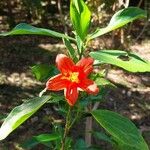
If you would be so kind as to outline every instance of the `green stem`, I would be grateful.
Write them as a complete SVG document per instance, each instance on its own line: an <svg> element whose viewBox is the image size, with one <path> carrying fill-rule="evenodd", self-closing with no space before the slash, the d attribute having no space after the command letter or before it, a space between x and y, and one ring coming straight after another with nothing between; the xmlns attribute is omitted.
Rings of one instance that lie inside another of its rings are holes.
<svg viewBox="0 0 150 150"><path fill-rule="evenodd" d="M80 119L80 114L79 116L80 112L80 110L78 106L77 112L74 118L69 127L69 129L73 126L78 119L79 117Z"/></svg>
<svg viewBox="0 0 150 150"><path fill-rule="evenodd" d="M79 56L79 61L82 57L83 53L83 46L82 48Z"/></svg>
<svg viewBox="0 0 150 150"><path fill-rule="evenodd" d="M79 61L80 59L80 51L77 45L77 50L79 58L78 56Z"/></svg>
<svg viewBox="0 0 150 150"><path fill-rule="evenodd" d="M71 107L69 106L68 112L66 118L66 122L65 126L64 133L61 143L61 149L59 150L65 150L65 144L66 138L70 128L69 127L70 121Z"/></svg>

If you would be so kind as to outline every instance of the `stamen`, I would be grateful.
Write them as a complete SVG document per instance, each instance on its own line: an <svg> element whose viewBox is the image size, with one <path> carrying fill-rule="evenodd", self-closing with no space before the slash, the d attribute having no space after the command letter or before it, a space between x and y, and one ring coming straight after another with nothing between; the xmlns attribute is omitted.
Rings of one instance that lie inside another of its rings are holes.
<svg viewBox="0 0 150 150"><path fill-rule="evenodd" d="M69 79L73 82L74 82L78 83L79 81L78 77L79 73L77 72L74 72L70 73Z"/></svg>
<svg viewBox="0 0 150 150"><path fill-rule="evenodd" d="M71 72L67 75L65 75L60 79L65 79L71 81L72 82L79 83L79 77L78 79L79 73L77 72Z"/></svg>

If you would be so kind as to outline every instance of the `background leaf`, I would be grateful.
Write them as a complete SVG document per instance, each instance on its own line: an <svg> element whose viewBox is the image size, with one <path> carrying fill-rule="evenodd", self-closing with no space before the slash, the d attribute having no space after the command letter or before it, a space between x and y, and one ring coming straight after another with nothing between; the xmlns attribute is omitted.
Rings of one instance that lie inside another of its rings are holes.
<svg viewBox="0 0 150 150"><path fill-rule="evenodd" d="M36 65L32 67L31 68L32 72L35 76L37 80L47 80L48 78L53 76L57 74L58 72L57 68L53 65L50 66L46 64L40 64Z"/></svg>
<svg viewBox="0 0 150 150"><path fill-rule="evenodd" d="M147 61L141 58L135 54L133 53L128 53L124 51L114 50L100 50L102 51L95 52L91 52L89 55L94 58L94 59L99 61L101 64L101 62L114 65L122 68L128 71L133 72L150 72L150 62Z"/></svg>
<svg viewBox="0 0 150 150"><path fill-rule="evenodd" d="M106 79L102 77L98 77L94 80L96 84L97 85L101 87L107 86L112 87L116 88L114 87L117 87L107 79Z"/></svg>
<svg viewBox="0 0 150 150"><path fill-rule="evenodd" d="M114 14L109 23L107 27L103 28L99 28L93 33L89 35L89 40L92 39L93 39L104 34L116 29L121 27L127 24L128 23L140 18L143 18L147 16L146 11L143 10L137 7L129 7L124 9L123 9Z"/></svg>
<svg viewBox="0 0 150 150"><path fill-rule="evenodd" d="M92 114L96 121L108 132L119 145L124 145L124 150L128 150L125 148L129 147L135 150L148 150L148 147L140 133L136 127L131 121L124 117L114 112L106 110L96 110L92 112Z"/></svg>
<svg viewBox="0 0 150 150"><path fill-rule="evenodd" d="M92 131L92 135L96 138L100 140L102 140L109 143L113 144L113 142L111 138L107 135L105 133L96 131Z"/></svg>
<svg viewBox="0 0 150 150"><path fill-rule="evenodd" d="M88 147L83 139L80 138L79 140L78 138L74 146L74 150L81 150L89 148Z"/></svg>
<svg viewBox="0 0 150 150"><path fill-rule="evenodd" d="M61 38L66 38L71 40L75 40L73 38L61 33L47 29L42 28L38 28L25 23L21 23L19 24L9 32L3 33L0 34L0 36L4 36L17 35L28 35L26 34L31 35L40 35L49 36Z"/></svg>
<svg viewBox="0 0 150 150"><path fill-rule="evenodd" d="M61 138L59 134L53 133L51 134L41 134L37 136L33 136L33 137L27 140L22 144L21 145L22 148L26 149L30 149L41 143L42 144L46 145L52 141L53 141L57 140Z"/></svg>
<svg viewBox="0 0 150 150"><path fill-rule="evenodd" d="M50 96L44 96L42 97L38 97L28 100L21 105L16 107L13 109L5 120L0 129L0 140L2 140L6 138L9 134L19 126L30 117L41 107L52 97Z"/></svg>

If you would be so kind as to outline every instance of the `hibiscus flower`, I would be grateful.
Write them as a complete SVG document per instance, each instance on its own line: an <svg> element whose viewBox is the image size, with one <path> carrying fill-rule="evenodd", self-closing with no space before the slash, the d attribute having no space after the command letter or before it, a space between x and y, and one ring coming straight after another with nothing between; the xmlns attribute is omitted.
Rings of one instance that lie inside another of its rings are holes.
<svg viewBox="0 0 150 150"><path fill-rule="evenodd" d="M48 90L57 91L64 90L65 99L66 99L70 106L73 106L76 102L78 98L79 91L85 91L90 94L97 94L99 91L99 89L95 83L90 79L88 79L89 74L93 71L93 64L94 60L93 59L89 57L87 58L82 58L76 65L72 60L72 59L63 54L58 54L56 58L56 65L60 72L61 73L49 79L46 84L46 89Z"/></svg>

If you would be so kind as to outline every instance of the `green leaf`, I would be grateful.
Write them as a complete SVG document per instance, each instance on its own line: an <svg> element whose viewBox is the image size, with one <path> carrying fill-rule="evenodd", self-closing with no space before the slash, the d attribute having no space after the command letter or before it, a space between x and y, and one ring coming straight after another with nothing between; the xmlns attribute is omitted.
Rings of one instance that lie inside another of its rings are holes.
<svg viewBox="0 0 150 150"><path fill-rule="evenodd" d="M115 85L108 80L102 77L98 77L94 80L96 84L96 85L104 87L104 86L108 86L111 87L109 86L113 87L117 87Z"/></svg>
<svg viewBox="0 0 150 150"><path fill-rule="evenodd" d="M76 42L79 55L80 54L82 54L85 49L84 47L84 43L78 35L76 35Z"/></svg>
<svg viewBox="0 0 150 150"><path fill-rule="evenodd" d="M84 2L83 0L71 0L70 7L70 15L73 26L77 34L82 40L84 40L88 32L88 31L90 24L91 17L91 13L87 6Z"/></svg>
<svg viewBox="0 0 150 150"><path fill-rule="evenodd" d="M74 150L83 150L88 148L88 147L83 139L77 139L77 140L74 146Z"/></svg>
<svg viewBox="0 0 150 150"><path fill-rule="evenodd" d="M147 15L146 11L143 10L137 7L130 7L123 9L114 14L109 23L107 27L103 28L98 28L94 33L90 34L88 40L90 40L102 35L111 31L119 28L137 19L146 17Z"/></svg>
<svg viewBox="0 0 150 150"><path fill-rule="evenodd" d="M92 113L93 116L100 125L113 137L115 141L119 143L121 145L125 145L132 148L134 150L148 150L148 147L146 143L138 130L134 124L128 119L114 112L106 110L94 110ZM124 150L126 150L125 148Z"/></svg>
<svg viewBox="0 0 150 150"><path fill-rule="evenodd" d="M104 92L103 92L103 89L101 89L101 92L98 94L97 95L89 95L87 97L84 97L79 101L80 107L82 107L84 108L90 104L95 103L95 102L101 102L104 101L103 96L104 96ZM101 93L102 92L102 93ZM106 92L105 93L106 93Z"/></svg>
<svg viewBox="0 0 150 150"><path fill-rule="evenodd" d="M113 142L111 138L107 135L105 133L96 131L92 131L92 133L94 136L96 138L100 140L103 140L104 141L112 144Z"/></svg>
<svg viewBox="0 0 150 150"><path fill-rule="evenodd" d="M71 57L74 61L75 62L79 61L78 60L78 58L76 56L76 52L74 48L72 46L69 40L65 39L63 39L64 43L69 51L70 58Z"/></svg>
<svg viewBox="0 0 150 150"><path fill-rule="evenodd" d="M60 134L53 133L51 134L41 134L37 136L33 136L32 138L27 140L22 144L21 145L22 148L26 149L30 149L37 145L41 143L42 144L47 145L48 142L49 144L49 142L57 140L61 138Z"/></svg>
<svg viewBox="0 0 150 150"><path fill-rule="evenodd" d="M58 72L57 68L56 67L52 65L50 66L46 64L37 64L39 65L34 65L36 66L31 67L32 72L35 76L37 80L44 80L48 79L48 78L53 76L57 74Z"/></svg>
<svg viewBox="0 0 150 150"><path fill-rule="evenodd" d="M0 140L2 140L6 138L9 134L19 126L30 117L41 107L52 97L50 96L44 96L40 97L37 97L29 100L25 102L21 105L14 108L10 113L3 123L0 129Z"/></svg>
<svg viewBox="0 0 150 150"><path fill-rule="evenodd" d="M101 62L114 65L122 68L128 71L133 72L150 72L150 62L147 61L141 58L135 54L133 53L128 53L124 51L114 50L100 50L102 51L95 52L91 52L90 55L92 57L96 60L98 60L101 64Z"/></svg>
<svg viewBox="0 0 150 150"><path fill-rule="evenodd" d="M53 103L58 103L60 101L64 101L64 96L62 95L57 94L59 93L51 93L51 99L48 101L46 102L50 104L52 103L55 104Z"/></svg>
<svg viewBox="0 0 150 150"><path fill-rule="evenodd" d="M73 140L71 137L66 137L64 150L72 150L72 147L71 147Z"/></svg>
<svg viewBox="0 0 150 150"><path fill-rule="evenodd" d="M0 121L4 121L4 119L8 116L5 114L0 114Z"/></svg>
<svg viewBox="0 0 150 150"><path fill-rule="evenodd" d="M1 33L0 36L4 36L17 35L40 35L49 36L61 38L66 38L74 41L74 38L73 38L61 33L47 29L42 28L38 28L25 23L22 23L18 24L14 29L13 27L12 31L4 33Z"/></svg>

